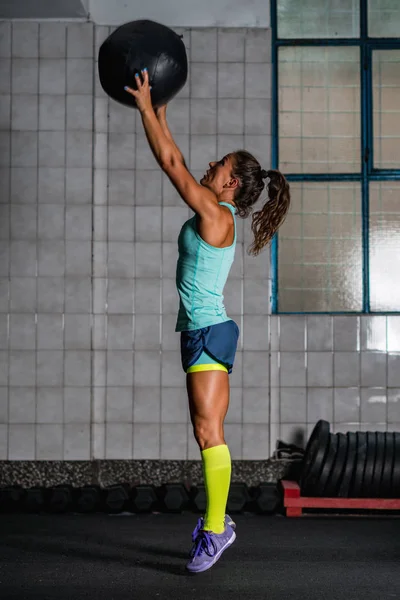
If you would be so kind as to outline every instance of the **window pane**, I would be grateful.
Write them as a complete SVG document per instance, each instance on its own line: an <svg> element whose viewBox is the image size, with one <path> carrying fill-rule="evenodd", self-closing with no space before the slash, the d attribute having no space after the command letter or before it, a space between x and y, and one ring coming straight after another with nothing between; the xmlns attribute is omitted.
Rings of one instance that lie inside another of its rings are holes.
<svg viewBox="0 0 400 600"><path fill-rule="evenodd" d="M398 37L400 24L400 7L399 0L368 0L368 33L369 37Z"/></svg>
<svg viewBox="0 0 400 600"><path fill-rule="evenodd" d="M374 168L400 168L400 151L399 147L400 139L400 50L380 50L373 53L373 98L374 164Z"/></svg>
<svg viewBox="0 0 400 600"><path fill-rule="evenodd" d="M281 47L278 54L279 110L279 161L281 170L287 173L343 173L360 171L360 93L359 48Z"/></svg>
<svg viewBox="0 0 400 600"><path fill-rule="evenodd" d="M292 198L291 209L285 222L279 231L278 272L278 308L280 312L303 312L362 311L362 248L361 187L358 182L303 182L291 182Z"/></svg>
<svg viewBox="0 0 400 600"><path fill-rule="evenodd" d="M359 37L359 0L301 0L277 0L278 38L336 38Z"/></svg>
<svg viewBox="0 0 400 600"><path fill-rule="evenodd" d="M400 182L392 181L370 183L370 232L369 237L370 249L370 299L371 311L400 311L400 281L399 277L400 267L400 205L399 201L400 193Z"/></svg>

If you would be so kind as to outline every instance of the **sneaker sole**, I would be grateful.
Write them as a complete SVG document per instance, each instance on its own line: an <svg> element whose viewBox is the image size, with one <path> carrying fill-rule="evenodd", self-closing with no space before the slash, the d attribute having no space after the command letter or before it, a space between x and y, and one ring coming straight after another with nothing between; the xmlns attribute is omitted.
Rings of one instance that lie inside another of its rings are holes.
<svg viewBox="0 0 400 600"><path fill-rule="evenodd" d="M228 547L232 545L236 538L236 534L234 530L232 534L232 535L228 541L226 543L213 558L213 560L209 563L201 568L193 570L190 566L186 566L187 570L188 570L192 573L198 573L203 572L211 568L219 559L222 554Z"/></svg>

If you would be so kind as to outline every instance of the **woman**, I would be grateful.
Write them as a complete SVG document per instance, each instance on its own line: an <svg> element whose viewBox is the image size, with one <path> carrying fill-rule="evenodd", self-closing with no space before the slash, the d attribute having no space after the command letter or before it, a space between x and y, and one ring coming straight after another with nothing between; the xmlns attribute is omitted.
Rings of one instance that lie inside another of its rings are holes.
<svg viewBox="0 0 400 600"><path fill-rule="evenodd" d="M229 403L229 375L232 371L239 333L236 323L227 317L223 301L223 289L234 258L236 239L235 215L246 218L263 190L265 178L269 178L268 190L269 200L262 209L252 215L252 230L255 236L250 252L256 256L270 240L285 218L290 202L289 185L279 171L264 171L252 155L242 150L227 155L217 162L209 163L210 168L198 184L186 167L184 159L169 130L166 119L166 107L154 110L151 101L148 73L144 68L142 78L136 73L135 80L137 90L125 88L136 100L149 144L157 161L183 199L196 214L183 225L178 240L179 255L176 278L180 301L176 330L181 333L181 352L195 439L200 447L207 500L206 517L200 519L192 535L193 545L187 569L192 572L201 572L210 568L235 539L235 525L225 512L231 478L231 457L224 438L223 425Z"/></svg>

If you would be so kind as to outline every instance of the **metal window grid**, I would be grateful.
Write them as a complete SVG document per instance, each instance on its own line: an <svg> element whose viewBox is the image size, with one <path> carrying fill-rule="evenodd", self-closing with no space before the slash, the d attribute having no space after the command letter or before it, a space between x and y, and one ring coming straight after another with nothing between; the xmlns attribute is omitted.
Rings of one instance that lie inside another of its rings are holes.
<svg viewBox="0 0 400 600"><path fill-rule="evenodd" d="M361 119L361 172L357 173L285 174L288 181L308 181L312 182L331 181L357 181L361 183L362 195L362 237L363 305L362 314L371 314L370 303L369 258L369 184L373 181L391 181L400 180L400 169L379 169L373 167L373 111L372 58L374 50L383 50L400 49L400 38L376 38L368 37L368 0L360 0L360 34L358 38L278 39L277 5L280 0L271 0L270 7L271 14L272 72L272 117L271 130L272 134L271 167L275 169L279 167L279 120L278 97L278 48L287 46L320 47L338 46L356 46L360 48ZM271 309L273 314L286 314L279 310L278 267L278 235L274 235L271 246ZM399 314L400 310L395 312L385 312L385 314ZM339 314L347 314L344 310ZM329 314L336 314L332 310ZM308 314L302 311L301 314Z"/></svg>

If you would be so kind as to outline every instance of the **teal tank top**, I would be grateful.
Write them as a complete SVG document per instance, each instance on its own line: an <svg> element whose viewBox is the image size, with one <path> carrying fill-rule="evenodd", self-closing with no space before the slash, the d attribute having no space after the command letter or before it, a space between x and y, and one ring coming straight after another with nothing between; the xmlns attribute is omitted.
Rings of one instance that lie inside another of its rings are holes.
<svg viewBox="0 0 400 600"><path fill-rule="evenodd" d="M197 232L196 215L183 224L178 239L178 257L176 273L176 285L180 299L178 316L175 331L178 332L203 328L229 320L224 305L223 290L234 259L236 244L236 230L235 207L228 203L220 202L220 204L228 207L233 215L234 223L234 239L231 246L224 248L218 248L205 242Z"/></svg>

